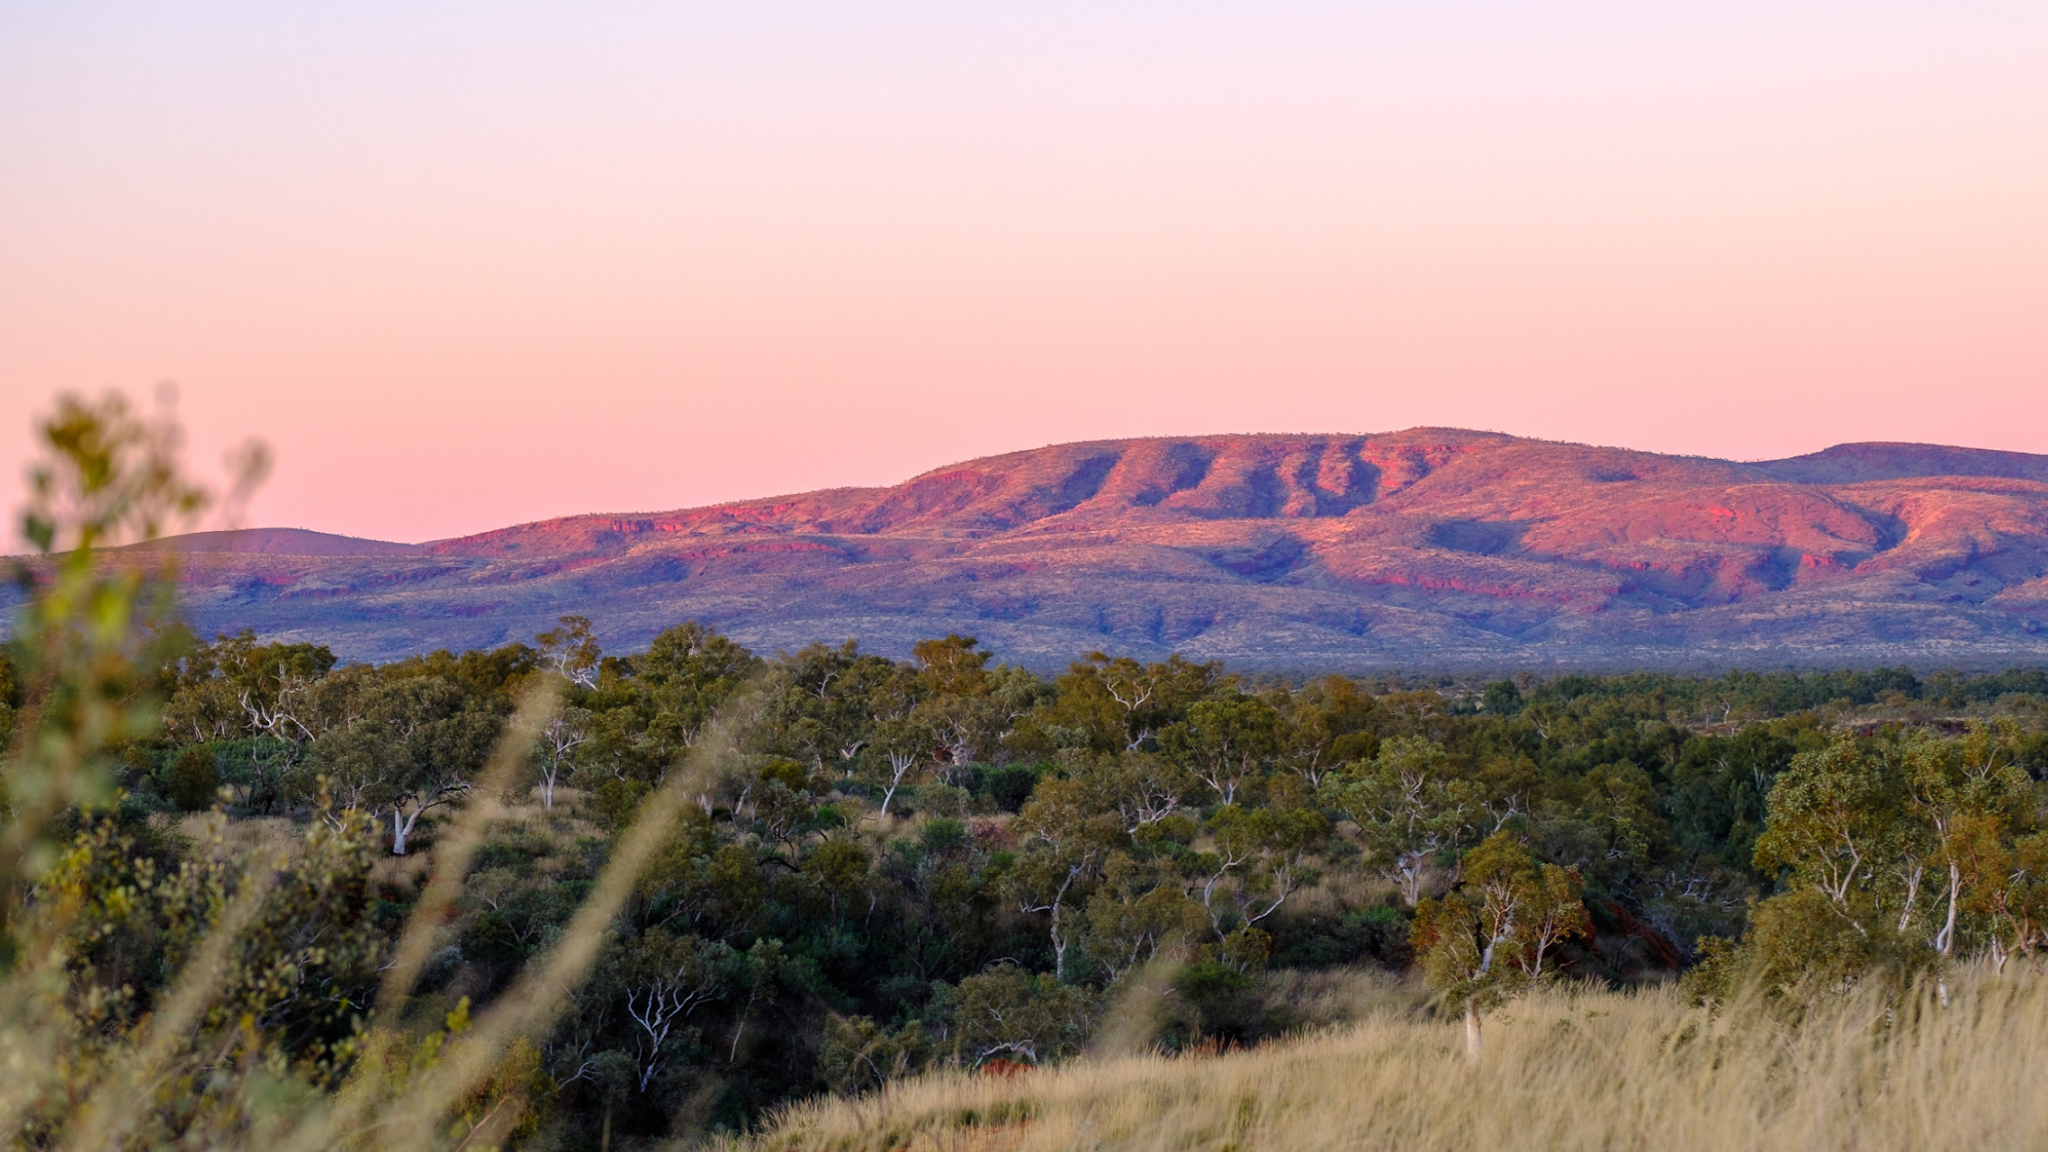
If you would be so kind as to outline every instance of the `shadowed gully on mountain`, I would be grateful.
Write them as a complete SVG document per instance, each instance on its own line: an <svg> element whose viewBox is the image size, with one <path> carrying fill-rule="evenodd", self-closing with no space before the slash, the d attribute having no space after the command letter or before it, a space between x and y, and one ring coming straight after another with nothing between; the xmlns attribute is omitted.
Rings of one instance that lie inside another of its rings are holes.
<svg viewBox="0 0 2048 1152"><path fill-rule="evenodd" d="M565 612L589 615L608 649L631 650L671 623L695 616L765 651L851 637L885 652L948 630L975 634L1009 660L1054 667L1097 647L1153 657L1172 651L1254 667L1692 666L1896 663L1999 666L2048 660L2048 456L1905 444L1850 444L1787 460L1753 463L1651 454L1442 428L1377 435L1242 435L1071 443L937 468L895 487L837 489L663 513L574 516L413 546L279 529L175 538L155 547L207 554L186 557L189 613L204 631L250 627L266 635L318 640L353 658L384 659L435 647L474 647L527 638Z"/></svg>

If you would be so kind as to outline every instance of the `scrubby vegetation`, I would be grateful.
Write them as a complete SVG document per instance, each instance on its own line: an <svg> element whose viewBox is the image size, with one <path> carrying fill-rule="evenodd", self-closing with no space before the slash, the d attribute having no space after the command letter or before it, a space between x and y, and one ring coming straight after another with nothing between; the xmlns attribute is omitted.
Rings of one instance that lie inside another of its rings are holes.
<svg viewBox="0 0 2048 1152"><path fill-rule="evenodd" d="M203 501L169 466L170 433L115 406L68 405L54 422L29 529L49 559L22 572L34 592L0 673L8 821L0 861L8 893L0 1132L32 1146L618 1146L776 1125L779 1139L884 1148L885 1136L818 1135L966 1093L1056 1145L1095 1112L1093 1080L1035 1074L1014 1092L958 1079L976 1069L1055 1066L1084 1052L1153 1052L1114 1073L1164 1099L1248 1069L1271 1089L1216 1085L1188 1124L1255 1129L1325 1090L1360 1109L1384 1097L1286 1071L1304 1060L1403 1067L1385 1086L1427 1075L1450 1044L1490 1077L1548 1060L1587 1076L1610 1043L1696 1099L1816 1061L1806 1092L1870 1093L1885 1055L2039 1008L2029 973L2048 938L2048 833L2039 829L2048 751L2048 672L1920 677L1909 671L1428 681L1246 678L1214 665L1089 654L1055 677L997 664L968 636L932 638L897 660L842 643L765 656L683 621L638 653L606 654L578 616L525 642L367 667L305 640L180 635L166 573L110 562L100 545L155 530ZM1469 1118L1383 1131L1470 1147L1500 1126ZM1696 1055L1759 1029L1781 1038L1756 1067ZM825 1093L866 1101L855 1111L786 1108ZM1377 1133L1360 1115L1317 1133Z"/></svg>

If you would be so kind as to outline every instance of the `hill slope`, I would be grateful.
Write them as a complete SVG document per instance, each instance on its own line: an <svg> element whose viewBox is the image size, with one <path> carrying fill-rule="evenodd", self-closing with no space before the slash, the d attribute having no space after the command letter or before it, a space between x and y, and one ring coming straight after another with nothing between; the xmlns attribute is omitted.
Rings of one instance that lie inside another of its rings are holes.
<svg viewBox="0 0 2048 1152"><path fill-rule="evenodd" d="M886 488L831 490L656 514L574 516L416 546L251 534L191 570L189 605L199 625L320 639L349 656L380 659L438 646L479 646L526 638L565 611L590 615L608 649L630 649L682 618L702 617L761 650L854 636L885 651L949 629L975 634L1010 659L1055 667L1094 647L1158 656L1171 650L1246 666L1760 665L1900 662L2000 666L2048 660L2048 456L1900 444L1849 444L1792 460L1746 463L1581 446L1445 428L1380 435L1243 435L1075 443L969 461Z"/></svg>
<svg viewBox="0 0 2048 1152"><path fill-rule="evenodd" d="M2048 1124L2048 1098L2030 1088L2027 1051L2048 1059L2048 984L2018 965L2003 981L1969 979L1966 1011L1901 1013L1875 1059L1867 1021L1878 1012L1870 1000L1820 998L1801 1028L1767 1031L1686 1006L1676 988L1615 993L1554 985L1513 1001L1486 1024L1484 1058L1476 1068L1465 1062L1457 1023L1401 1011L1386 992L1320 1001L1359 1012L1360 1022L1219 1056L1101 1055L1012 1075L936 1073L892 1083L888 1096L815 1097L773 1115L763 1131L735 1144L743 1152L894 1152L899 1149L971 1149L977 1152L1167 1152L1186 1149L1234 1149L1238 1152L1408 1152L1415 1149L1485 1149L1491 1152L1605 1152L1619 1147L1691 1152L1937 1152L2030 1147ZM1119 1008L1143 1036L1142 1006L1127 989Z"/></svg>
<svg viewBox="0 0 2048 1152"><path fill-rule="evenodd" d="M388 556L417 554L419 545L388 542L292 528L253 528L192 533L124 547L124 551L160 551L190 553L268 554L298 556Z"/></svg>

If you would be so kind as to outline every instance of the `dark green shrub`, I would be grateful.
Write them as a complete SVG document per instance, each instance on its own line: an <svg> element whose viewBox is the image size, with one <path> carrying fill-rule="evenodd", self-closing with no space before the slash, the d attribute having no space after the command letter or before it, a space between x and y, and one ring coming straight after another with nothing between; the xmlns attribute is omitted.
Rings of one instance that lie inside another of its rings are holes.
<svg viewBox="0 0 2048 1152"><path fill-rule="evenodd" d="M1175 982L1176 991L1194 1013L1196 1026L1203 1035L1239 1043L1256 1040L1261 1030L1262 1002L1255 979L1226 964L1209 962L1191 965L1183 970Z"/></svg>
<svg viewBox="0 0 2048 1152"><path fill-rule="evenodd" d="M221 782L218 763L210 746L200 745L187 748L173 761L165 775L165 797L182 812L206 811L215 803Z"/></svg>
<svg viewBox="0 0 2048 1152"><path fill-rule="evenodd" d="M962 820L948 818L932 819L921 830L921 839L926 852L941 853L958 848L966 842L966 825Z"/></svg>
<svg viewBox="0 0 2048 1152"><path fill-rule="evenodd" d="M1274 927L1276 950L1273 962L1278 967L1315 969L1354 965L1376 964L1396 971L1405 968L1412 958L1409 944L1410 920L1399 908L1377 906L1336 916L1322 914L1302 916L1279 921Z"/></svg>
<svg viewBox="0 0 2048 1152"><path fill-rule="evenodd" d="M593 820L606 832L615 832L624 828L631 820L639 805L652 790L651 786L642 780L614 780L606 781L595 790L591 804Z"/></svg>
<svg viewBox="0 0 2048 1152"><path fill-rule="evenodd" d="M1007 812L1017 812L1030 797L1038 781L1039 773L1035 768L1026 765L1012 764L991 771L988 775L988 792L999 808Z"/></svg>

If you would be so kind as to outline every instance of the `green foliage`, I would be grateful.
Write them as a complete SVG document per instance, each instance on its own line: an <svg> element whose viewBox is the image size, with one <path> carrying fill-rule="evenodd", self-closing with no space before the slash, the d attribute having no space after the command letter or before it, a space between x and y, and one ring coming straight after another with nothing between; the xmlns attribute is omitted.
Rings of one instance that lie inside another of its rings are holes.
<svg viewBox="0 0 2048 1152"><path fill-rule="evenodd" d="M1461 885L1441 898L1424 901L1417 910L1412 939L1429 982L1453 1006L1489 1004L1554 971L1554 951L1563 941L1590 934L1591 922L1583 903L1583 883L1575 870L1538 862L1511 833L1500 831L1463 857Z"/></svg>
<svg viewBox="0 0 2048 1152"><path fill-rule="evenodd" d="M597 786L593 795L592 814L599 827L609 832L618 832L628 825L641 803L652 791L652 784L643 780L614 780L605 780Z"/></svg>
<svg viewBox="0 0 2048 1152"><path fill-rule="evenodd" d="M1522 709L1524 701L1518 686L1512 680L1501 680L1488 685L1483 693L1481 706L1484 711L1501 716L1512 716Z"/></svg>
<svg viewBox="0 0 2048 1152"><path fill-rule="evenodd" d="M2037 870L2048 863L2048 842L2037 829L2041 804L2035 783L2016 765L2017 726L2001 722L1973 727L1958 739L1942 739L1922 731L1873 740L1844 737L1796 756L1768 794L1766 828L1755 844L1756 866L1778 874L1780 892L1758 905L1740 945L1718 944L1688 982L1695 998L1721 1002L1751 990L1782 1004L1805 1005L1818 995L1844 993L1870 981L1901 989L1923 971L1941 972L1959 954L1983 954L2001 969L2012 954L2031 956L2047 946L2048 904Z"/></svg>
<svg viewBox="0 0 2048 1152"><path fill-rule="evenodd" d="M962 980L958 986L943 991L944 1006L954 1020L963 1061L974 1066L999 1055L1020 1057L1034 1064L1057 1060L1080 1050L1102 1005L1100 995L1086 988L1060 983L1048 976L1029 973L1009 964Z"/></svg>
<svg viewBox="0 0 2048 1152"><path fill-rule="evenodd" d="M178 754L165 774L164 787L165 798L183 812L204 811L214 803L220 784L220 775L215 754L209 745L196 745L187 748Z"/></svg>
<svg viewBox="0 0 2048 1152"><path fill-rule="evenodd" d="M922 1024L914 1021L891 1033L866 1016L831 1017L826 1021L818 1062L818 1077L832 1090L846 1095L881 1087L889 1081L924 1070L936 1056L935 1045Z"/></svg>
<svg viewBox="0 0 2048 1152"><path fill-rule="evenodd" d="M1419 902L1426 869L1432 859L1465 843L1483 816L1481 786L1463 776L1458 764L1437 741L1413 737L1395 737L1380 746L1377 757L1339 769L1325 778L1318 799L1358 825L1365 845L1383 876L1397 883L1404 901L1412 907Z"/></svg>
<svg viewBox="0 0 2048 1152"><path fill-rule="evenodd" d="M1258 1029L1261 1004L1256 980L1235 966L1216 960L1191 965L1182 970L1174 981L1174 989L1193 1013L1199 1033L1234 1042L1242 1042L1252 1038Z"/></svg>
<svg viewBox="0 0 2048 1152"><path fill-rule="evenodd" d="M1385 906L1376 906L1335 915L1311 914L1275 921L1276 952L1272 962L1278 967L1296 969L1322 969L1352 965L1371 964L1398 971L1407 967L1412 959L1410 920L1400 910Z"/></svg>
<svg viewBox="0 0 2048 1152"><path fill-rule="evenodd" d="M691 1124L742 1125L804 1091L866 1092L921 1068L1071 1057L1128 990L1177 971L1153 1036L1165 1044L1255 1043L1301 1022L1282 994L1303 968L1420 966L1447 1006L1478 1009L1556 975L1616 983L1685 977L1695 996L1727 1005L1751 994L1789 1016L1853 988L1890 997L1971 957L1998 967L2048 954L2048 844L2034 772L2048 769L2036 673L1919 679L1902 672L1688 678L1650 675L1435 683L1251 682L1214 665L1092 654L1053 679L997 662L968 635L921 641L904 662L846 644L764 659L695 621L661 631L645 652L604 655L591 622L571 615L527 645L344 665L325 647L238 635L191 644L168 615L169 574L122 568L86 551L32 565L35 594L0 674L0 723L16 727L5 768L8 993L30 1008L0 1020L0 1039L53 1060L0 1093L0 1118L20 1142L53 1145L112 1124L106 1146L234 1144L373 1146L403 1123L415 1143L647 1141ZM183 490L117 450L73 428L76 501L43 500L53 543L141 534ZM543 987L538 972L578 948L590 961ZM148 1105L118 1112L106 1102L146 1081Z"/></svg>
<svg viewBox="0 0 2048 1152"><path fill-rule="evenodd" d="M466 790L498 737L499 717L484 703L452 681L436 675L360 678L347 704L348 718L326 729L310 744L306 768L287 784L302 795L309 789L329 788L347 807L388 817L392 828L392 852L403 856L416 822L428 810L447 803Z"/></svg>

